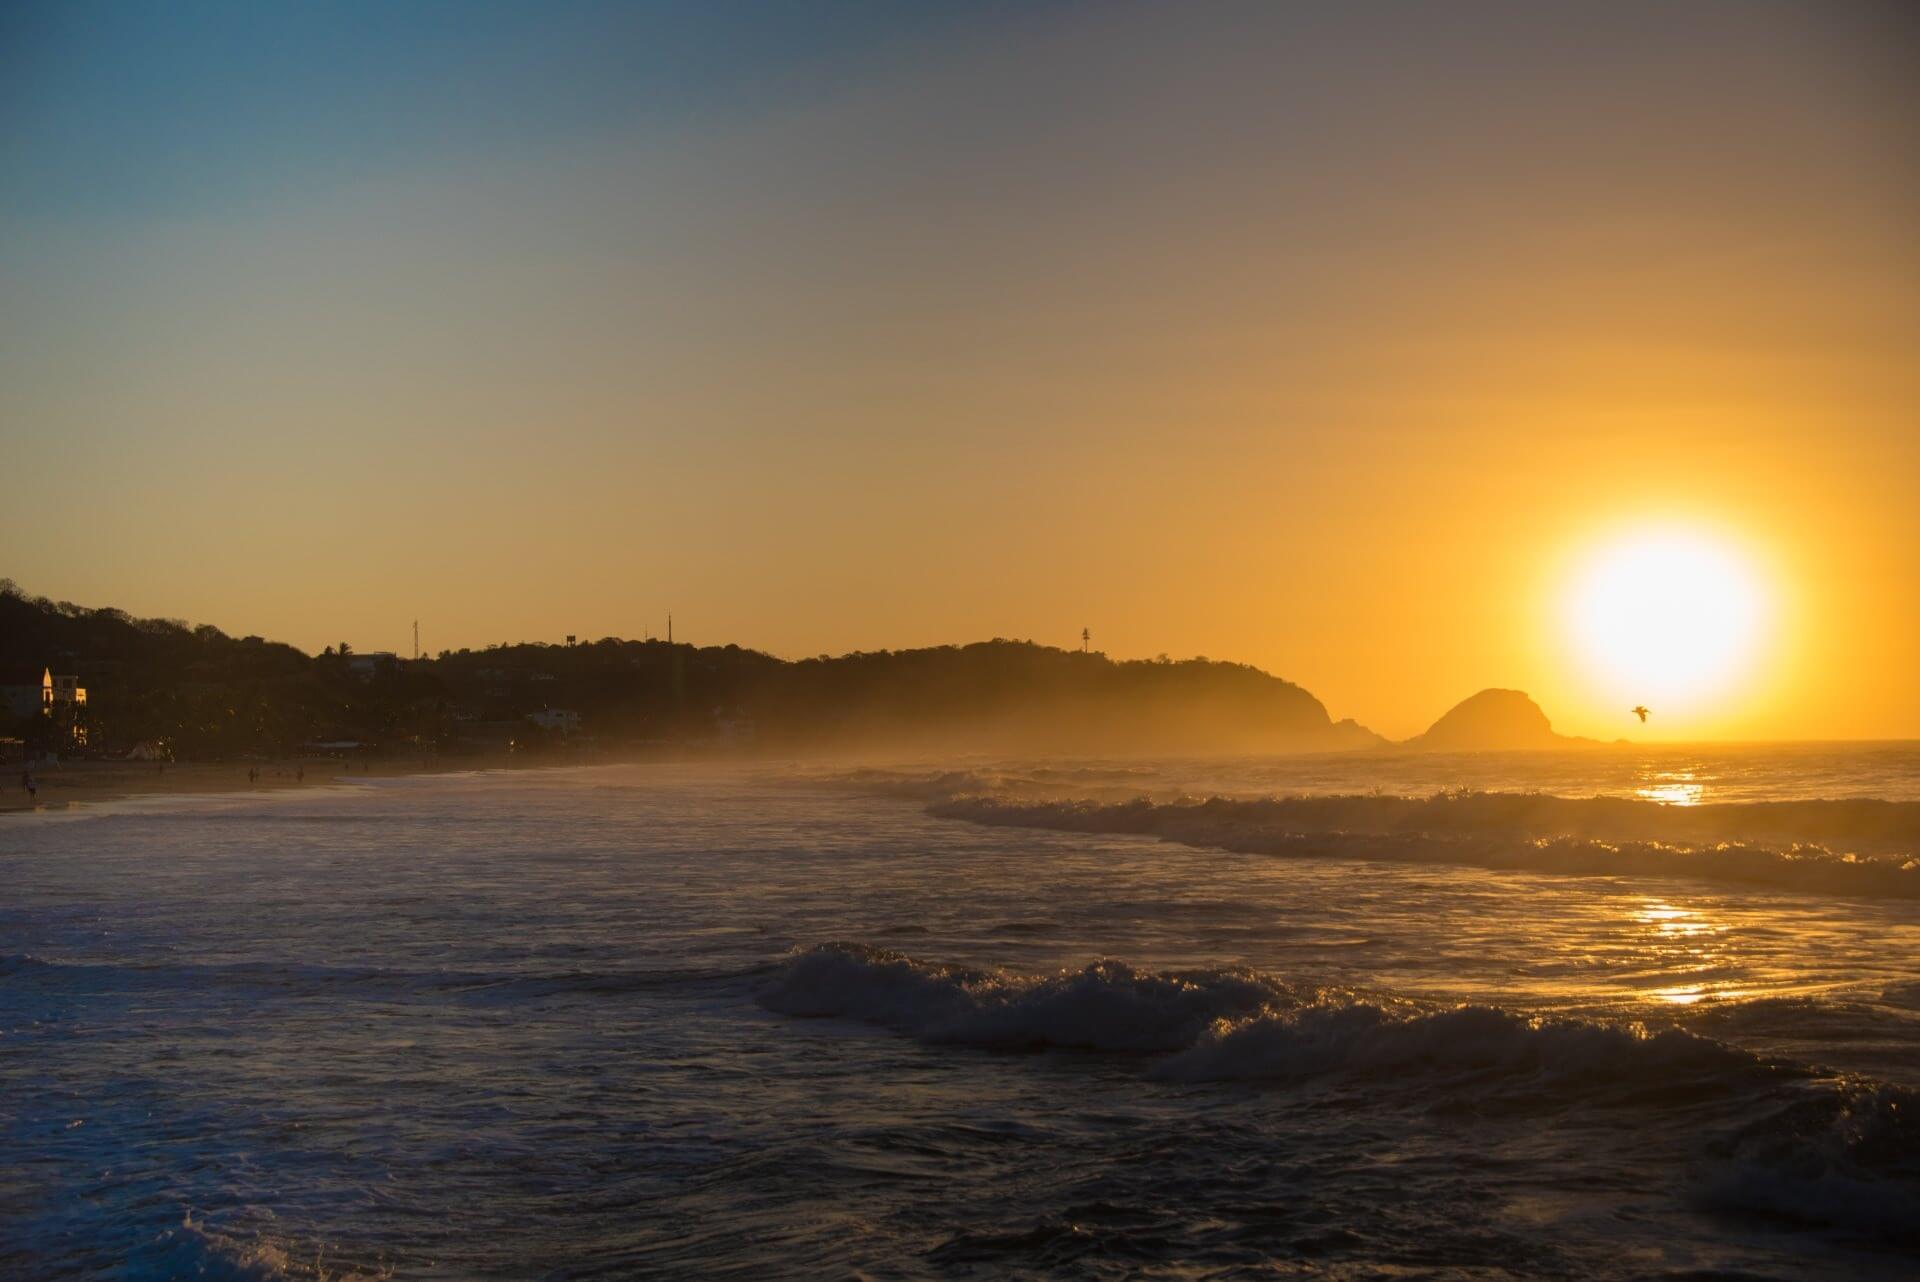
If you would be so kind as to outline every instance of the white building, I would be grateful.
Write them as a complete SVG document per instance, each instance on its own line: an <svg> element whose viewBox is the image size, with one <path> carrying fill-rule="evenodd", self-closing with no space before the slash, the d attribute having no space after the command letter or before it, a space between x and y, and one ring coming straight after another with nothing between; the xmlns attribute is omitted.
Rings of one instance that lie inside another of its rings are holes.
<svg viewBox="0 0 1920 1282"><path fill-rule="evenodd" d="M72 715L85 708L87 700L87 690L80 685L78 676L54 674L49 669L43 671L42 684L43 711L49 715Z"/></svg>
<svg viewBox="0 0 1920 1282"><path fill-rule="evenodd" d="M557 731L563 735L571 735L577 732L580 726L580 715L577 711L551 708L544 708L526 715L526 720L545 730Z"/></svg>
<svg viewBox="0 0 1920 1282"><path fill-rule="evenodd" d="M362 678L370 678L380 671L391 667L398 662L398 656L393 652L381 651L350 655L346 664L350 672Z"/></svg>

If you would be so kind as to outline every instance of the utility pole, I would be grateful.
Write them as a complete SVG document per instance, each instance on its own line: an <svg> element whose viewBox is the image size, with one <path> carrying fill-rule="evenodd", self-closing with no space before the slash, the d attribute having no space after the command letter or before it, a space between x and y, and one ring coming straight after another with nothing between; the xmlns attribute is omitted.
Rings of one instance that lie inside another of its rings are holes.
<svg viewBox="0 0 1920 1282"><path fill-rule="evenodd" d="M673 631L672 614L669 612L667 623L667 641L670 646L673 642Z"/></svg>
<svg viewBox="0 0 1920 1282"><path fill-rule="evenodd" d="M416 661L421 657L419 635L419 621L416 619L413 623L413 659Z"/></svg>

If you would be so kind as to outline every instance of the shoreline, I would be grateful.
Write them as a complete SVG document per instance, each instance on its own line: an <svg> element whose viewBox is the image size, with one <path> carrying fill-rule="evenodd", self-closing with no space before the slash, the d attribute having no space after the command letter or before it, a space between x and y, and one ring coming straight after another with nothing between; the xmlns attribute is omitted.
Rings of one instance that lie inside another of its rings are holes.
<svg viewBox="0 0 1920 1282"><path fill-rule="evenodd" d="M579 764L575 762L515 760L506 754L440 759L347 761L335 758L304 757L264 762L176 762L72 761L31 771L38 791L37 801L22 785L23 765L8 765L0 776L0 816L65 811L96 804L143 797L213 795L240 796L287 792L360 780L485 770L532 769ZM248 770L258 770L258 777L250 780Z"/></svg>

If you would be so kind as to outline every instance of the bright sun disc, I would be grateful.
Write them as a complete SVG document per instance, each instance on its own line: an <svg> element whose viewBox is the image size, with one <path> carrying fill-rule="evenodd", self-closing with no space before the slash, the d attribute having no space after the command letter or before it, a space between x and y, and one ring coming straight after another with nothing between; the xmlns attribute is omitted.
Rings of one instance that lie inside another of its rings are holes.
<svg viewBox="0 0 1920 1282"><path fill-rule="evenodd" d="M1569 599L1569 625L1580 654L1614 698L1669 707L1695 705L1725 690L1750 663L1763 621L1763 598L1751 566L1721 542L1690 533L1662 531L1635 535L1604 546L1577 572Z"/></svg>

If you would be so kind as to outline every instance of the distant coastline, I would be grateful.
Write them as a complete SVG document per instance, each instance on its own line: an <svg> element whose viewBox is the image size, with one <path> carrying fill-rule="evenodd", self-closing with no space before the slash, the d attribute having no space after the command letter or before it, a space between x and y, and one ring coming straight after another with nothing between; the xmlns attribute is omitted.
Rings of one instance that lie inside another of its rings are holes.
<svg viewBox="0 0 1920 1282"><path fill-rule="evenodd" d="M1117 661L1091 649L1071 650L1011 640L789 660L733 645L703 647L653 639L500 645L410 657L331 646L316 656L262 638L33 598L0 579L0 662L9 699L0 709L0 767L37 762L45 804L100 795L282 787L306 774L379 774L698 757L817 756L888 758L959 754L1159 757L1364 751L1463 752L1610 747L1556 733L1544 712L1522 691L1490 688L1459 703L1421 735L1393 742L1351 720L1336 720L1309 690L1249 665L1198 658ZM0 790L0 810L24 809L33 802L17 778ZM42 681L67 703L42 706Z"/></svg>
<svg viewBox="0 0 1920 1282"><path fill-rule="evenodd" d="M217 629L32 598L0 582L0 664L11 721L0 732L15 757L214 762L336 757L353 761L630 754L876 751L1133 754L1327 751L1380 745L1385 740L1351 721L1336 721L1308 690L1248 665L1204 659L1115 660L1092 649L1066 650L1015 639L789 660L733 645L702 647L654 639L506 645L409 657L332 645L316 656L255 636L233 638Z"/></svg>

